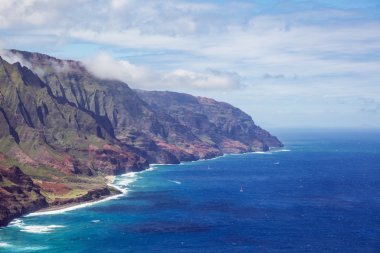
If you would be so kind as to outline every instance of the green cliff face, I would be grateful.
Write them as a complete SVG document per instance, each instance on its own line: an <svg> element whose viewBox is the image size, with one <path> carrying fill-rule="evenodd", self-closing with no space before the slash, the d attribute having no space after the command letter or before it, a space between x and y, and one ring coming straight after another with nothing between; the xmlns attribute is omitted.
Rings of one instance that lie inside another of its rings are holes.
<svg viewBox="0 0 380 253"><path fill-rule="evenodd" d="M106 116L98 115L77 105L64 96L56 95L49 84L44 82L30 70L17 63L11 65L0 58L0 90L2 97L0 104L0 116L2 124L1 139L0 152L11 158L20 157L32 165L41 163L49 167L54 167L64 173L91 175L99 170L108 174L113 172L120 173L127 167L139 169L146 164L146 160L133 151L131 147L121 145L114 137L114 129ZM119 158L120 162L107 164L105 159L101 157L104 152L110 153L110 157L114 156ZM101 163L102 167L94 166ZM22 159L17 159L22 163Z"/></svg>
<svg viewBox="0 0 380 253"><path fill-rule="evenodd" d="M187 94L164 91L150 91L136 90L140 97L150 105L152 109L161 112L165 112L180 123L185 126L199 139L211 145L223 153L238 153L256 151L265 151L272 147L282 147L281 143L276 137L272 136L266 131L255 125L251 117L239 109L232 106L226 103L216 101L212 99L201 97L195 97Z"/></svg>
<svg viewBox="0 0 380 253"><path fill-rule="evenodd" d="M119 174L131 171L141 170L148 167L149 163L176 163L183 161L214 157L226 153L238 153L262 150L266 150L270 147L282 147L281 142L264 130L254 124L251 117L234 107L211 99L170 92L136 91L129 88L127 84L117 81L100 79L88 72L80 62L57 59L43 54L12 50L8 53L17 55L28 68L18 63L11 64L0 58L0 169L4 170L16 165L32 180L49 205L53 205L88 200L90 196L111 194L104 179L105 175ZM5 188L0 183L0 190Z"/></svg>

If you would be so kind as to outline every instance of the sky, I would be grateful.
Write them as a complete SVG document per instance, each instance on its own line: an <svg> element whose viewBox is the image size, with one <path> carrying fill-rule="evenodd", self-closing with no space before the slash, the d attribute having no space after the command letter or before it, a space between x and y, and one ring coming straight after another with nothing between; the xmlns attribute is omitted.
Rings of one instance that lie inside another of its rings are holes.
<svg viewBox="0 0 380 253"><path fill-rule="evenodd" d="M327 128L380 128L380 0L363 0L359 1L345 0L255 0L249 1L203 0L143 0L74 0L70 1L48 0L0 0L0 47L45 53L60 58L82 60L89 70L99 77L125 81L130 87L152 90L169 90L209 97L230 103L251 115L256 123L265 128L322 127Z"/></svg>

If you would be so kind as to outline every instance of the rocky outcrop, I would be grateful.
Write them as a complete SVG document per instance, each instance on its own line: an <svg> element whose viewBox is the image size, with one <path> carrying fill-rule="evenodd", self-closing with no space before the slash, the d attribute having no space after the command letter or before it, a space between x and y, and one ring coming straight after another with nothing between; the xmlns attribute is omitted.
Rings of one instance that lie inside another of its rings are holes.
<svg viewBox="0 0 380 253"><path fill-rule="evenodd" d="M40 187L34 184L31 178L23 173L19 167L14 166L7 169L0 169L0 226L4 226L8 224L11 220L24 214L35 211L48 206L48 204L44 196L41 194Z"/></svg>

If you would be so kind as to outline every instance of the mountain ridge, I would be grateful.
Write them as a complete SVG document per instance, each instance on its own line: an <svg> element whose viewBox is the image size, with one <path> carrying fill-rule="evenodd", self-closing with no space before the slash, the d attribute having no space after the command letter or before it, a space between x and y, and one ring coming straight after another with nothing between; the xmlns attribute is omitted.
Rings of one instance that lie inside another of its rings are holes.
<svg viewBox="0 0 380 253"><path fill-rule="evenodd" d="M0 169L4 170L16 166L38 187L47 204L51 206L92 199L92 192L99 192L104 195L115 193L106 183L104 176L121 174L126 172L143 170L153 163L171 163L210 158L227 153L241 153L255 151L265 151L272 147L283 147L278 139L256 125L250 116L229 104L202 97L195 97L184 93L134 90L121 81L100 79L88 71L81 62L69 60L62 60L42 54L23 51L9 50L0 60ZM17 58L19 62L11 63L4 60ZM4 181L0 185L0 189L4 189Z"/></svg>

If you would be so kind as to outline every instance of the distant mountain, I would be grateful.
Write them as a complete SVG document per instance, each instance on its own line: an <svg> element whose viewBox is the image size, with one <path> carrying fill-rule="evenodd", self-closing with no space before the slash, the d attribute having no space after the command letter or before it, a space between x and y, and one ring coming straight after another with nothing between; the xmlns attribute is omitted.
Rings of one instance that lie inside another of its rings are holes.
<svg viewBox="0 0 380 253"><path fill-rule="evenodd" d="M177 163L184 161L215 157L227 153L238 153L267 150L271 147L282 147L281 142L266 131L255 125L251 117L231 105L210 99L180 93L132 90L127 84L117 81L100 79L89 73L81 62L57 59L43 54L11 50L6 53L15 57L24 65L18 62L11 64L0 57L0 172L8 171L11 166L18 166L23 174L30 179L48 205L58 205L98 198L116 191L107 186L104 176L145 169L152 163ZM9 193L8 185L14 185L8 180L0 180L0 200ZM1 201L0 206L0 214L10 212ZM21 200L14 198L14 205L19 205Z"/></svg>
<svg viewBox="0 0 380 253"><path fill-rule="evenodd" d="M271 147L281 147L282 145L278 139L256 125L254 123L251 117L237 108L225 103L216 101L212 99L203 97L195 97L187 94L165 91L150 91L136 90L137 94L156 112L169 115L182 125L186 126L191 133L199 139L215 148L222 153L240 153L256 151L267 151Z"/></svg>

